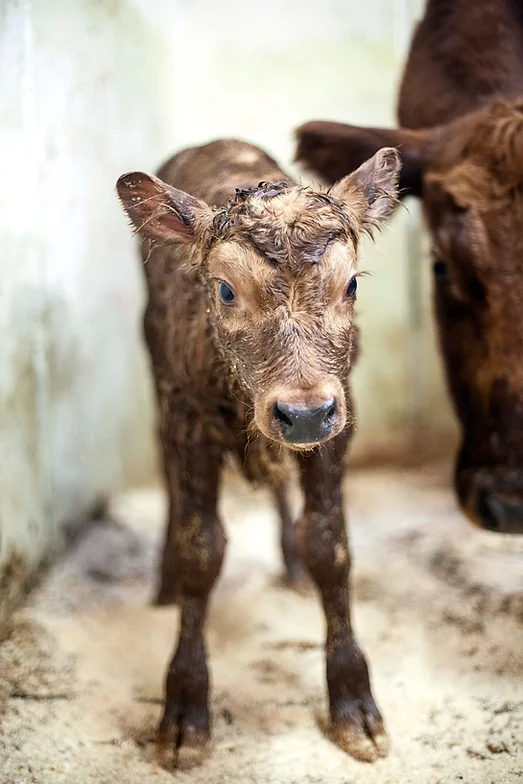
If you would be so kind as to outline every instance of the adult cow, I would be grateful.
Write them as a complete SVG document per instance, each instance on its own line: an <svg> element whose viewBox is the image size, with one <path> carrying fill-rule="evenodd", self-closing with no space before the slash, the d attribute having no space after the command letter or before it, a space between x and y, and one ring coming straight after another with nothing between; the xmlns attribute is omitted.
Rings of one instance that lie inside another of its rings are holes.
<svg viewBox="0 0 523 784"><path fill-rule="evenodd" d="M421 198L432 239L436 314L449 387L462 428L462 441L455 472L455 483L460 503L470 518L484 528L505 533L523 533L523 1L511 0L428 0L424 16L415 33L400 90L398 115L401 129L364 128L329 122L311 122L299 127L297 159L330 182L348 173L382 146L398 146L403 160L400 188Z"/></svg>

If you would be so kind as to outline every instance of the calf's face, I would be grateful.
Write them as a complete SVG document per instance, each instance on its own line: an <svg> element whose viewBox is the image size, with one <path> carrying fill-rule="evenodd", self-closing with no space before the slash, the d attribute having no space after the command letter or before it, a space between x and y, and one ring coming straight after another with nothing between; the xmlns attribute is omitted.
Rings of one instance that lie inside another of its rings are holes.
<svg viewBox="0 0 523 784"><path fill-rule="evenodd" d="M155 242L188 244L188 262L197 268L204 285L219 350L253 400L253 423L265 436L295 449L309 449L337 435L351 420L352 413L347 410L347 379L355 338L354 313L357 285L357 255L360 233L374 229L390 214L395 203L400 157L394 149L383 149L352 174L337 183L326 193L281 182L238 191L225 207L212 209L206 204L144 173L126 174L119 179L117 187L122 204L139 233Z"/></svg>

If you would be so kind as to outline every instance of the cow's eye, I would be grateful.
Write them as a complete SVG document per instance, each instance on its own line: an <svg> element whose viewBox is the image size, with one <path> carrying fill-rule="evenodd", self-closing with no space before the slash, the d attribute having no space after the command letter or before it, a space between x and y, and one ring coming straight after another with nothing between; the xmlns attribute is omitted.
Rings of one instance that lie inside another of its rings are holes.
<svg viewBox="0 0 523 784"><path fill-rule="evenodd" d="M235 297L234 293L230 287L224 282L220 282L218 290L219 297L222 303L226 305L230 305L234 301Z"/></svg>
<svg viewBox="0 0 523 784"><path fill-rule="evenodd" d="M433 262L433 269L434 275L436 279L442 279L446 277L448 271L447 264L439 258L435 258Z"/></svg>
<svg viewBox="0 0 523 784"><path fill-rule="evenodd" d="M355 297L357 289L357 281L356 277L353 277L347 287L346 292L346 297L351 299Z"/></svg>

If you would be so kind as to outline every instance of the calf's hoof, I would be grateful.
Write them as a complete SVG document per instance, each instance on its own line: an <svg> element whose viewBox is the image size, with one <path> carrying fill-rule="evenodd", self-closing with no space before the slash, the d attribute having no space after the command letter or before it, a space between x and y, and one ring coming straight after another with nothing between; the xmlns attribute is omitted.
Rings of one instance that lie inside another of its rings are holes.
<svg viewBox="0 0 523 784"><path fill-rule="evenodd" d="M389 751L390 743L381 716L370 694L367 698L348 701L342 712L342 717L331 724L330 735L333 741L344 751L357 760L364 762L374 762L381 758L386 757Z"/></svg>
<svg viewBox="0 0 523 784"><path fill-rule="evenodd" d="M205 711L199 713L188 708L184 710L183 706L179 705L168 705L160 725L158 743L158 759L161 767L170 771L177 769L187 770L203 763L209 753L210 741L209 721Z"/></svg>
<svg viewBox="0 0 523 784"><path fill-rule="evenodd" d="M308 575L305 572L302 574L290 576L287 572L281 577L281 584L285 587L303 596L308 596L314 593L314 586Z"/></svg>
<svg viewBox="0 0 523 784"><path fill-rule="evenodd" d="M281 578L283 585L301 594L311 594L313 589L313 584L309 574L300 560L296 559L290 563L285 564L284 572Z"/></svg>

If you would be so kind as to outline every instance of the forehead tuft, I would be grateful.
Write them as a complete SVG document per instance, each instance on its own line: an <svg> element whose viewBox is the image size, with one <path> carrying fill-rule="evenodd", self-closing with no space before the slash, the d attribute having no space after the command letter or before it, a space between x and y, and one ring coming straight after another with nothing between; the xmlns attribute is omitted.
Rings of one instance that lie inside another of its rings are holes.
<svg viewBox="0 0 523 784"><path fill-rule="evenodd" d="M287 182L261 183L255 188L239 189L226 206L215 213L213 224L215 240L234 240L252 247L271 264L283 265L307 262L316 263L324 254L328 246L336 240L349 241L357 245L359 230L357 219L335 199L328 194L293 185Z"/></svg>
<svg viewBox="0 0 523 784"><path fill-rule="evenodd" d="M458 121L452 127L452 135L445 138L434 169L428 176L428 181L439 185L452 195L461 207L473 206L483 212L523 183L523 101L513 102L502 100L496 100L485 108Z"/></svg>

